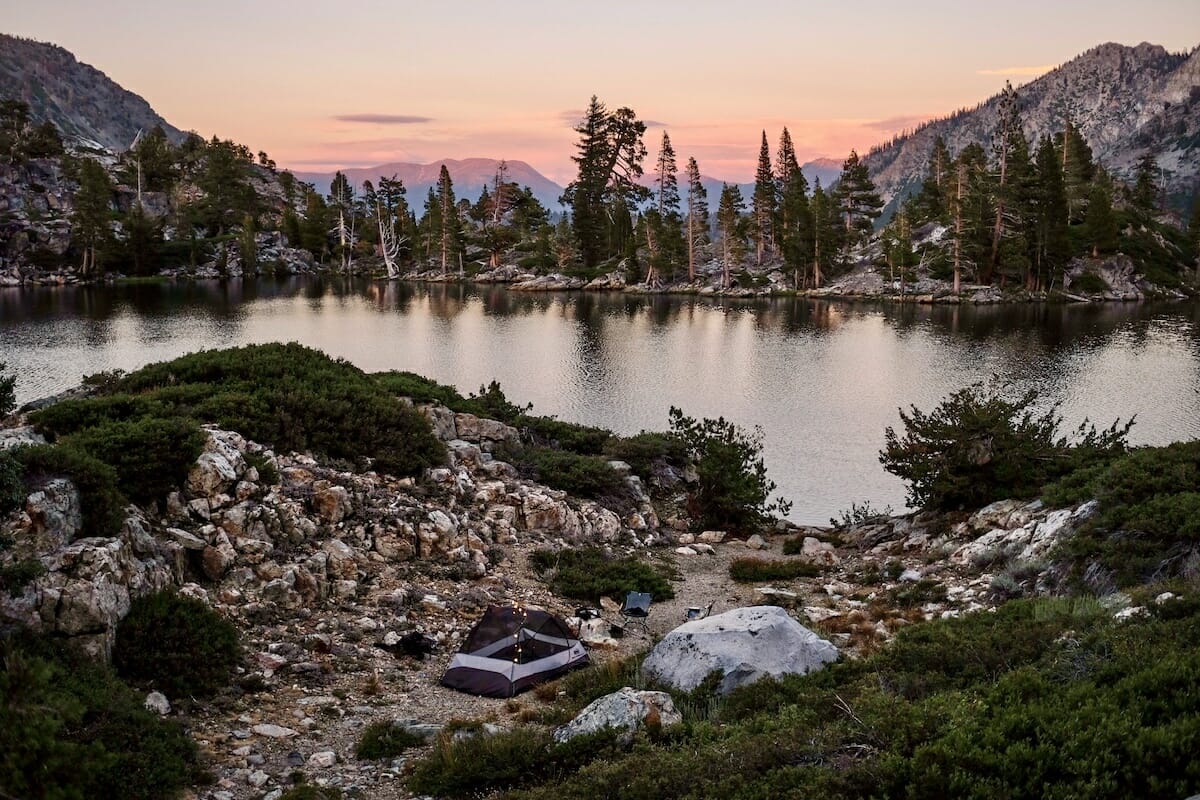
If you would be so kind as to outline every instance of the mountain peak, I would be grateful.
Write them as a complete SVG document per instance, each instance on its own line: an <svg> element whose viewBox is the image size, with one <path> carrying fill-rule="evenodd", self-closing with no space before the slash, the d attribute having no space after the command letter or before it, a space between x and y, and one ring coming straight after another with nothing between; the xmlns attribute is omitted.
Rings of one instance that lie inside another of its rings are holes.
<svg viewBox="0 0 1200 800"><path fill-rule="evenodd" d="M121 87L101 71L76 59L72 53L57 45L0 33L0 97L22 100L30 106L31 117L37 122L49 120L57 126L64 136L91 141L115 151L126 150L139 129L148 130L159 124L171 139L179 142L184 135L164 120L143 98Z"/></svg>

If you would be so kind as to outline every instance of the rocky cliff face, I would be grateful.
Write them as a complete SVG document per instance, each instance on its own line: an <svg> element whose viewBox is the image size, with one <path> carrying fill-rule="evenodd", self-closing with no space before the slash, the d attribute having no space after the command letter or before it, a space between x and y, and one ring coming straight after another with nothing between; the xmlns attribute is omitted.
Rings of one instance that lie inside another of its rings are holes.
<svg viewBox="0 0 1200 800"><path fill-rule="evenodd" d="M1095 159L1123 178L1130 178L1139 159L1147 153L1155 153L1172 203L1181 205L1197 191L1200 168L1200 48L1189 54L1171 54L1162 47L1145 43L1132 47L1109 43L1097 47L1018 89L1026 137L1032 142L1062 130L1069 116L1092 148ZM865 161L884 198L889 203L921 188L934 140L941 135L953 154L976 141L989 148L997 122L999 93L978 106L929 123L887 145L873 149Z"/></svg>
<svg viewBox="0 0 1200 800"><path fill-rule="evenodd" d="M78 61L69 51L52 44L0 34L0 97L21 100L29 104L32 118L37 122L48 120L54 123L65 137L86 140L116 151L123 151L129 146L139 130L149 130L158 125L176 142L182 140L184 134L165 121L142 97L121 87L96 68Z"/></svg>

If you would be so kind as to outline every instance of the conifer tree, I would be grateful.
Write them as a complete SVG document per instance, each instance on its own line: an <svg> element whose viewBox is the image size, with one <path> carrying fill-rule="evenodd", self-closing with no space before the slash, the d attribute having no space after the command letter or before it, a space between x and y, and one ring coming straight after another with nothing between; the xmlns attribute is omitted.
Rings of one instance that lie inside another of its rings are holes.
<svg viewBox="0 0 1200 800"><path fill-rule="evenodd" d="M81 274L86 275L99 274L105 252L111 240L111 219L114 188L108 174L98 162L90 158L83 158L79 168L79 188L75 194L72 218L72 239L79 244L82 250Z"/></svg>
<svg viewBox="0 0 1200 800"><path fill-rule="evenodd" d="M807 181L797 161L794 146L787 127L782 130L776 163L776 177L779 206L777 215L778 225L778 243L786 266L793 270L793 285L798 289L802 285L801 273L806 270L811 259L812 245L812 215L809 203Z"/></svg>
<svg viewBox="0 0 1200 800"><path fill-rule="evenodd" d="M612 113L593 95L583 120L575 129L580 138L576 145L577 153L573 158L578 166L578 179L568 184L561 200L572 209L572 222L584 266L593 267L603 258L623 251L611 251L611 244L619 240L625 250L630 238L611 232L605 237L606 219L619 219L618 206L627 210L650 195L649 191L638 182L643 173L642 164L646 154L643 138L646 127L631 109L624 107ZM607 239L610 248L606 253L604 246Z"/></svg>
<svg viewBox="0 0 1200 800"><path fill-rule="evenodd" d="M1159 169L1156 156L1152 153L1146 153L1138 161L1135 183L1130 196L1130 200L1134 208L1145 215L1152 215L1158 211L1158 189Z"/></svg>
<svg viewBox="0 0 1200 800"><path fill-rule="evenodd" d="M924 219L933 221L945 219L949 211L948 197L952 192L951 185L955 178L953 161L943 138L939 135L935 140L928 164L926 175L921 191L918 196L918 206Z"/></svg>
<svg viewBox="0 0 1200 800"><path fill-rule="evenodd" d="M1022 148L1028 161L1028 144L1023 135L1018 96L1010 82L1006 82L999 104L998 115L998 126L993 138L993 153L997 176L995 192L995 205L990 258L982 279L984 283L990 283L993 274L999 266L1004 255L1013 256L1023 248L1010 245L1002 255L1001 246L1005 239L1013 236L1019 229L1014 209L1017 193L1013 188L1015 181L1009 178L1017 148Z"/></svg>
<svg viewBox="0 0 1200 800"><path fill-rule="evenodd" d="M689 158L687 166L687 235L688 277L690 282L695 281L698 249L708 242L709 222L709 213L707 201L707 192L702 182L699 168L695 158Z"/></svg>
<svg viewBox="0 0 1200 800"><path fill-rule="evenodd" d="M440 203L433 187L430 187L427 193L422 221L422 234L424 241L425 259L432 259L435 253L440 247L443 231L443 218Z"/></svg>
<svg viewBox="0 0 1200 800"><path fill-rule="evenodd" d="M444 163L440 169L437 187L437 200L441 221L439 244L442 274L446 275L450 259L459 252L460 229L458 211L451 177Z"/></svg>
<svg viewBox="0 0 1200 800"><path fill-rule="evenodd" d="M1070 257L1069 224L1069 202L1060 153L1053 140L1045 136L1039 144L1036 156L1037 179L1035 197L1036 214L1035 221L1035 281L1031 289L1039 289L1044 285L1043 277L1052 282L1055 274L1065 266Z"/></svg>
<svg viewBox="0 0 1200 800"><path fill-rule="evenodd" d="M664 130L656 167L654 189L654 206L646 214L644 227L650 259L646 282L650 284L656 283L663 270L671 268L679 257L683 244L680 231L678 180L675 153L667 132Z"/></svg>
<svg viewBox="0 0 1200 800"><path fill-rule="evenodd" d="M742 244L740 239L741 217L745 204L739 187L735 184L723 184L717 214L717 220L722 239L723 287L727 289L731 286L731 264L735 259L740 262Z"/></svg>
<svg viewBox="0 0 1200 800"><path fill-rule="evenodd" d="M866 238L872 232L874 220L880 216L883 204L870 177L866 166L859 158L856 152L852 150L845 162L835 192L835 199L838 210L844 223L844 247L849 248Z"/></svg>
<svg viewBox="0 0 1200 800"><path fill-rule="evenodd" d="M811 202L813 225L812 288L820 288L823 278L831 270L844 235L844 227L840 222L838 210L833 199L822 189L819 178L815 182Z"/></svg>
<svg viewBox="0 0 1200 800"><path fill-rule="evenodd" d="M760 151L756 170L755 185L752 201L752 221L756 250L756 264L761 266L765 257L772 253L775 245L774 222L776 211L776 185L771 165L768 141L764 129L761 139Z"/></svg>
<svg viewBox="0 0 1200 800"><path fill-rule="evenodd" d="M1055 145L1061 157L1063 179L1068 205L1068 219L1072 224L1083 220L1095 168L1091 149L1069 115L1064 130L1055 136Z"/></svg>
<svg viewBox="0 0 1200 800"><path fill-rule="evenodd" d="M1085 229L1091 249L1092 257L1096 258L1103 254L1114 252L1118 246L1118 229L1112 206L1112 184L1106 173L1099 170L1089 196L1087 215L1085 221Z"/></svg>
<svg viewBox="0 0 1200 800"><path fill-rule="evenodd" d="M901 294L904 295L907 270L916 265L916 255L912 245L912 235L908 212L906 209L900 209L884 230L881 238L885 257L889 266L890 282L894 284L898 273Z"/></svg>

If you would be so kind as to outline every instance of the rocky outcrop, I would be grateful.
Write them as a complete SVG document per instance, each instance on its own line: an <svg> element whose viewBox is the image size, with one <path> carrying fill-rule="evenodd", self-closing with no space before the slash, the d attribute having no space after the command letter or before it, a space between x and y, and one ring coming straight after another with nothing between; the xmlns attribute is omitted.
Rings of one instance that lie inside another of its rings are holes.
<svg viewBox="0 0 1200 800"><path fill-rule="evenodd" d="M783 609L776 606L751 606L685 623L671 632L653 648L642 667L646 674L668 686L686 691L694 689L716 670L723 674L717 691L722 695L767 676L777 678L792 674L808 674L837 659L838 651L834 646L800 624Z"/></svg>
<svg viewBox="0 0 1200 800"><path fill-rule="evenodd" d="M620 741L627 744L632 740L637 730L644 726L663 728L682 723L682 716L675 707L670 695L665 692L653 691L638 691L628 686L596 700L586 707L571 721L555 730L553 734L554 741L560 744L580 736L609 731L619 732Z"/></svg>

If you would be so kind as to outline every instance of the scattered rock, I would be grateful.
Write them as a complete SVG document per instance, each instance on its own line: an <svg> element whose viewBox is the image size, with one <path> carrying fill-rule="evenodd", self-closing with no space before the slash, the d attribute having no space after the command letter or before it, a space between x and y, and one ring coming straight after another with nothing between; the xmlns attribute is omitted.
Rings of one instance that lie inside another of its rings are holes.
<svg viewBox="0 0 1200 800"><path fill-rule="evenodd" d="M622 732L620 739L625 743L630 742L638 729L644 725L657 726L663 728L682 723L682 715L677 711L669 694L655 691L638 691L628 686L618 691L595 700L581 711L575 718L565 725L555 730L553 737L556 742L563 743L578 736L591 734L610 729Z"/></svg>
<svg viewBox="0 0 1200 800"><path fill-rule="evenodd" d="M145 699L144 705L147 709L162 716L169 714L171 710L170 704L165 695L157 691L151 691Z"/></svg>

